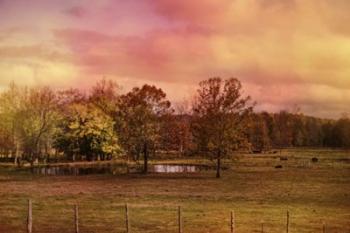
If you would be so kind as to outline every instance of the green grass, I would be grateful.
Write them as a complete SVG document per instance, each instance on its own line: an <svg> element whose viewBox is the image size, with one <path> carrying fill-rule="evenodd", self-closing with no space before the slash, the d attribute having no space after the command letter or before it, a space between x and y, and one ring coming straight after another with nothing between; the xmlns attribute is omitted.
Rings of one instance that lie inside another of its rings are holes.
<svg viewBox="0 0 350 233"><path fill-rule="evenodd" d="M137 174L127 175L123 174L117 175L64 176L52 177L35 176L12 168L0 168L0 232L25 232L27 198L33 199L33 215L34 232L74 232L73 206L78 202L80 210L80 222L81 232L125 232L124 211L124 203L129 203L132 232L177 232L177 206L181 205L183 212L184 232L194 233L213 232L230 232L229 223L230 211L235 210L237 232L260 232L263 219L265 232L285 232L286 218L286 210L290 211L290 233L322 232L322 221L327 223L327 232L350 232L350 151L297 149L283 151L282 155L289 159L281 162L279 154L237 155L232 159L225 160L224 165L230 169L224 170L222 179L214 178L216 172L212 171L195 174L155 174L143 175ZM184 159L170 162L185 163L212 163L196 159ZM319 162L311 163L311 157L317 157ZM275 165L282 165L283 169L276 169Z"/></svg>

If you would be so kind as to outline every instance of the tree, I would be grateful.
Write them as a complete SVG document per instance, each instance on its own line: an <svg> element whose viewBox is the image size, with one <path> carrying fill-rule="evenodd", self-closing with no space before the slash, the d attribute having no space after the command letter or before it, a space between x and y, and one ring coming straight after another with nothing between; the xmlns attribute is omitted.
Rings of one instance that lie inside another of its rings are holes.
<svg viewBox="0 0 350 233"><path fill-rule="evenodd" d="M342 117L342 118L336 121L332 130L333 138L333 143L332 141L333 146L346 148L350 148L350 119L345 116Z"/></svg>
<svg viewBox="0 0 350 233"><path fill-rule="evenodd" d="M174 115L172 114L167 117L163 122L161 129L161 145L160 145L163 150L170 151L170 150L175 151L180 155L188 154L191 150L193 148L191 126L191 115L186 114L182 115L178 114Z"/></svg>
<svg viewBox="0 0 350 233"><path fill-rule="evenodd" d="M269 150L271 145L267 124L265 121L264 116L261 114L253 114L252 117L252 121L250 124L250 133L249 138L252 148L253 152L257 152L261 153L261 152Z"/></svg>
<svg viewBox="0 0 350 233"><path fill-rule="evenodd" d="M22 148L32 165L40 156L44 155L45 160L47 157L49 148L51 148L53 138L59 118L58 109L58 101L57 96L51 88L47 87L31 88L30 90L23 95L22 105L23 104L19 113L22 124L19 128L22 141Z"/></svg>
<svg viewBox="0 0 350 233"><path fill-rule="evenodd" d="M114 120L94 105L86 103L75 103L67 107L65 115L61 122L59 130L56 135L55 146L58 150L64 152L73 162L78 157L86 156L87 160L91 161L99 158L103 160L107 159L111 159L113 155L120 154L121 151L118 142L118 138L114 130Z"/></svg>
<svg viewBox="0 0 350 233"><path fill-rule="evenodd" d="M274 133L275 131L276 126L274 121L274 117L273 114L271 114L265 111L264 111L260 114L265 124L266 128L267 128L268 137L270 140L270 146L272 147L274 145L273 141L275 137Z"/></svg>
<svg viewBox="0 0 350 233"><path fill-rule="evenodd" d="M111 80L102 79L102 80L98 82L92 87L90 96L89 97L89 101L92 103L106 114L107 114L112 117L115 116L116 112L117 112L119 95L118 93L120 89L119 85Z"/></svg>
<svg viewBox="0 0 350 233"><path fill-rule="evenodd" d="M60 91L58 91L58 105L61 112L64 112L66 108L67 110L71 104L82 104L87 102L87 96L78 89L75 89L71 88L66 90Z"/></svg>
<svg viewBox="0 0 350 233"><path fill-rule="evenodd" d="M1 93L0 98L0 123L1 143L3 152L6 156L10 155L15 157L15 163L19 157L20 142L19 133L18 135L19 130L19 126L21 126L19 110L20 112L21 104L22 100L21 95L23 93L24 89L19 88L13 81L9 86L8 90Z"/></svg>
<svg viewBox="0 0 350 233"><path fill-rule="evenodd" d="M286 111L280 111L279 113L274 115L275 131L275 145L276 145L281 149L284 147L288 147L292 145L293 137L292 119L291 114L290 114Z"/></svg>
<svg viewBox="0 0 350 233"><path fill-rule="evenodd" d="M192 118L190 106L187 101L182 101L184 102L177 103L175 107L174 113L168 116L167 117L162 125L161 132L161 146L163 150L168 150L176 151L180 155L189 154L193 149L193 141L191 129L191 118Z"/></svg>
<svg viewBox="0 0 350 233"><path fill-rule="evenodd" d="M216 178L220 178L221 162L222 157L233 151L245 145L246 139L248 115L252 112L252 105L250 105L250 97L242 97L242 86L239 80L235 78L231 78L227 80L223 80L220 78L211 78L199 83L199 88L197 91L197 95L193 104L193 136L194 136L200 151L207 153L211 157L217 160Z"/></svg>
<svg viewBox="0 0 350 233"><path fill-rule="evenodd" d="M128 93L120 97L119 111L118 116L121 120L118 127L121 137L122 135L121 142L128 155L133 155L135 160L139 158L140 153L143 153L144 163L144 167L143 169L144 173L148 173L148 162L150 149L155 150L160 136L160 127L162 123L163 117L171 112L170 106L171 106L170 102L166 99L166 94L159 88L145 84L141 88L135 87Z"/></svg>
<svg viewBox="0 0 350 233"><path fill-rule="evenodd" d="M1 117L3 138L6 139L9 144L7 149L11 151L10 154L15 155L15 162L19 160L21 151L31 163L31 165L42 155L47 156L51 143L52 136L54 131L57 117L57 100L55 92L48 87L25 88L21 88L12 83L11 83L8 90L2 93L0 98L1 106L0 113Z"/></svg>
<svg viewBox="0 0 350 233"><path fill-rule="evenodd" d="M308 136L305 136L305 144L308 146L316 147L322 145L323 139L324 137L322 127L322 123L319 119L312 117L307 117L305 120L304 131L307 133L304 133Z"/></svg>
<svg viewBox="0 0 350 233"><path fill-rule="evenodd" d="M181 102L176 105L176 111L177 115L175 120L176 124L176 134L178 139L179 149L180 154L188 153L193 151L194 144L193 141L193 137L191 129L191 124L192 116L191 107L189 102L185 100L185 101Z"/></svg>
<svg viewBox="0 0 350 233"><path fill-rule="evenodd" d="M292 145L295 146L304 146L307 144L307 140L305 126L305 118L302 114L298 113L294 114L292 114L292 120L293 118L292 127Z"/></svg>

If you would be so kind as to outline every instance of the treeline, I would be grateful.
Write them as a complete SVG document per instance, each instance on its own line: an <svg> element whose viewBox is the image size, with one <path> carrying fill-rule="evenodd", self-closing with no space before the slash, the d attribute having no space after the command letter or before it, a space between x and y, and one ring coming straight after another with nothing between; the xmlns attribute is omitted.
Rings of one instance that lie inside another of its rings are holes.
<svg viewBox="0 0 350 233"><path fill-rule="evenodd" d="M24 87L11 83L7 89L0 94L0 157L9 158L20 165L24 161L28 161L32 165L39 162L45 163L62 156L71 161L82 160L92 161L97 160L109 160L115 157L125 155L136 160L140 159L140 155L144 154L146 164L150 153L154 153L161 140L161 130L165 122L165 118L169 119L173 111L163 91L155 86L145 85L140 88L134 88L128 93L121 95L120 88L115 82L104 80L96 83L88 93L76 89L72 89L56 91L49 87Z"/></svg>
<svg viewBox="0 0 350 233"><path fill-rule="evenodd" d="M345 116L338 120L324 119L308 116L306 116L300 113L289 113L286 111L282 111L278 113L269 113L265 112L253 114L252 120L253 119L249 134L250 141L252 144L254 150L261 151L268 150L272 148L303 147L327 147L350 148L350 119Z"/></svg>
<svg viewBox="0 0 350 233"><path fill-rule="evenodd" d="M195 96L191 103L172 106L162 89L146 84L141 87L136 87L122 95L121 89L114 81L104 80L97 82L87 93L78 89L54 90L49 87L37 87L33 88L18 86L13 83L4 91L0 93L0 157L14 158L15 163L21 164L25 160L33 164L39 162L47 162L60 156L72 161L81 160L109 160L117 156L135 160L144 160L144 172L147 172L148 159L156 154L167 152L175 152L180 155L203 155L217 160L217 176L220 176L221 158L237 150L243 149L258 152L268 151L272 148L279 148L293 146L311 146L350 147L350 121L345 117L337 121L321 119L283 111L279 113L253 113L254 102L248 97L242 96L242 86L238 79L233 78L225 80L217 77L200 82Z"/></svg>

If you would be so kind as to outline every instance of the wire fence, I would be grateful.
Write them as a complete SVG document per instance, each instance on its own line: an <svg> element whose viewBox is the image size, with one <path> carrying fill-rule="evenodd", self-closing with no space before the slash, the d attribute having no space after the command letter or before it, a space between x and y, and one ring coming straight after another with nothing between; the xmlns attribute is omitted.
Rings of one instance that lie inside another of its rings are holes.
<svg viewBox="0 0 350 233"><path fill-rule="evenodd" d="M133 228L131 221L132 216L130 213L130 205L126 203L123 208L124 228L122 232L129 233L134 233ZM73 224L71 227L72 231L74 230L75 233L83 233L80 229L80 222L79 207L76 203L76 205L72 206L72 212ZM28 201L27 213L26 214L27 218L26 225L27 233L33 233L33 203L30 198ZM183 213L183 209L179 205L176 210L174 209L177 213L176 218L173 219L177 229L176 232L181 233L185 233L183 225L184 220ZM229 223L226 231L223 232L232 233L237 233L236 224L236 218L234 210L232 210L226 214L229 216ZM285 232L290 233L290 211L287 209L285 217ZM259 233L267 233L265 226L266 222L262 221L259 224L261 225ZM326 223L322 222L321 230L322 228L322 233L326 233Z"/></svg>

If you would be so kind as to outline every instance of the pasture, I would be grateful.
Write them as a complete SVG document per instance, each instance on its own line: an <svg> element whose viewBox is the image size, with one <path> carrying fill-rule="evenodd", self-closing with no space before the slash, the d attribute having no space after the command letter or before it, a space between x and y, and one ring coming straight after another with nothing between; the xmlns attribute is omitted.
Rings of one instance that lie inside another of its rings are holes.
<svg viewBox="0 0 350 233"><path fill-rule="evenodd" d="M223 161L224 168L221 179L216 179L214 170L203 171L194 173L159 174L151 173L147 175L139 174L105 174L76 176L72 175L53 176L33 175L27 170L19 170L15 167L2 165L0 169L0 232L26 232L27 199L33 200L33 232L38 233L74 232L74 205L79 204L80 232L125 232L124 204L128 202L131 232L177 232L177 207L182 206L183 229L184 233L215 233L230 232L230 211L234 209L235 217L236 233L261 232L261 222L264 221L264 232L285 232L286 224L286 210L290 212L290 233L309 233L322 232L322 223L326 222L326 232L350 233L350 152L341 150L313 149L289 149L276 154L238 154ZM150 163L206 164L211 166L215 162L192 158L180 160L157 160ZM312 157L319 160L313 162Z"/></svg>

